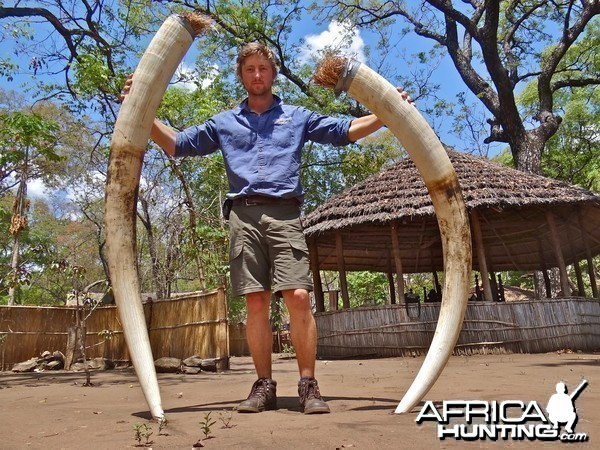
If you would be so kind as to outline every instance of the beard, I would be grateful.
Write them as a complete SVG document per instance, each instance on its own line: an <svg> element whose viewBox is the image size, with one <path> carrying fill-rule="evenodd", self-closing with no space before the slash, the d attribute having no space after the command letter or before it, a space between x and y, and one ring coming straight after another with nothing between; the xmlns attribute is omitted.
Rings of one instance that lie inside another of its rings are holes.
<svg viewBox="0 0 600 450"><path fill-rule="evenodd" d="M262 83L250 83L243 85L247 91L249 95L258 96L270 95L272 92L272 83L260 82Z"/></svg>

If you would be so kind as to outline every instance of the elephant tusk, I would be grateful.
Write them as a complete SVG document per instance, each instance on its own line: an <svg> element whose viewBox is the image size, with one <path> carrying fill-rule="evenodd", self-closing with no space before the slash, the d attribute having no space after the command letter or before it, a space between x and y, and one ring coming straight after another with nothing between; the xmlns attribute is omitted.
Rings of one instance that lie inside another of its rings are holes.
<svg viewBox="0 0 600 450"><path fill-rule="evenodd" d="M334 89L337 93L344 91L371 110L395 135L409 154L420 173L431 197L441 235L444 259L445 280L439 317L434 336L425 359L415 379L397 407L395 413L409 412L429 391L443 370L458 339L467 306L472 258L470 227L466 208L458 180L447 154L437 136L417 109L402 97L395 87L365 65L339 56L331 56L324 60L313 76L316 83Z"/></svg>
<svg viewBox="0 0 600 450"><path fill-rule="evenodd" d="M105 198L106 255L111 283L131 359L153 418L161 420L164 416L153 357L142 303L137 267L136 234L136 217L137 199L143 160L155 114L170 80L195 37L210 25L210 20L192 13L182 16L174 15L167 18L160 28L142 57L134 74L134 82L123 103L116 121L111 143Z"/></svg>

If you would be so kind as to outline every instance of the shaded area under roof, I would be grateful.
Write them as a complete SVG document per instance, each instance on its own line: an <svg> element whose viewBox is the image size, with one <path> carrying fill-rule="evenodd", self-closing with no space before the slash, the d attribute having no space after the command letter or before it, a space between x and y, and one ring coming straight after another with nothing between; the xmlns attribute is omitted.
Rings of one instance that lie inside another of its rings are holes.
<svg viewBox="0 0 600 450"><path fill-rule="evenodd" d="M587 190L560 181L518 171L486 159L451 150L447 150L460 182L467 207L472 221L475 210L480 224L488 271L516 270L527 271L559 266L553 245L548 216L554 219L562 256L567 265L600 254L600 197ZM338 270L336 243L337 235L341 233L345 271L364 270L394 272L390 223L396 222L399 232L400 252L404 273L443 271L443 258L439 230L430 197L419 173L411 159L406 158L336 195L304 218L305 236L316 251L319 270ZM473 268L479 271L477 253L473 251Z"/></svg>

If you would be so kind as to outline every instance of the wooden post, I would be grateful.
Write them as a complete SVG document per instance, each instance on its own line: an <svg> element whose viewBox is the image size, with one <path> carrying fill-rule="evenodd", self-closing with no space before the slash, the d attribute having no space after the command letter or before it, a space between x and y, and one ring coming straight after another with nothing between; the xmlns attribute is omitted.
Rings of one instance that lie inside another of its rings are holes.
<svg viewBox="0 0 600 450"><path fill-rule="evenodd" d="M318 256L318 251L315 238L309 240L308 245L309 249L310 265L313 278L313 284L316 312L325 312L324 297L321 278L320 274Z"/></svg>
<svg viewBox="0 0 600 450"><path fill-rule="evenodd" d="M569 232L569 242L572 256L573 260L573 266L575 271L578 291L578 296L584 297L586 296L585 291L585 287L583 281L582 274L575 248L573 241L573 237L575 230L570 226L568 226Z"/></svg>
<svg viewBox="0 0 600 450"><path fill-rule="evenodd" d="M331 290L327 291L329 299L329 310L332 311L337 311L338 309L338 295L339 291L335 290Z"/></svg>
<svg viewBox="0 0 600 450"><path fill-rule="evenodd" d="M479 271L481 275L484 296L484 300L491 301L493 298L490 282L485 251L478 212L474 209L470 210L471 225L477 254Z"/></svg>
<svg viewBox="0 0 600 450"><path fill-rule="evenodd" d="M550 279L547 272L547 267L545 257L541 240L540 240L539 235L536 239L538 244L538 251L540 260L541 270L543 276L546 293L546 298L551 298L552 294L551 284ZM535 285L535 279L534 282Z"/></svg>
<svg viewBox="0 0 600 450"><path fill-rule="evenodd" d="M588 269L588 273L592 290L592 294L593 298L599 298L597 284L595 275L593 262L590 249L588 244L589 238L587 232L585 228L585 224L581 210L581 208L578 208L578 216L579 226L581 231L582 239L584 243L586 252L586 257Z"/></svg>
<svg viewBox="0 0 600 450"><path fill-rule="evenodd" d="M345 265L343 254L343 241L341 232L337 231L336 234L336 248L338 267L340 286L342 297L343 308L350 308L349 298L347 284Z"/></svg>
<svg viewBox="0 0 600 450"><path fill-rule="evenodd" d="M393 271L391 263L392 257L388 249L388 255L387 259L388 263L388 268L387 275L390 292L390 304L396 304L395 282L393 274Z"/></svg>
<svg viewBox="0 0 600 450"><path fill-rule="evenodd" d="M396 222L391 222L391 228L392 248L394 256L396 272L396 279L398 295L398 299L400 304L405 304L404 286L403 271L402 263L400 253L400 249L398 236L398 232Z"/></svg>
<svg viewBox="0 0 600 450"><path fill-rule="evenodd" d="M566 267L561 249L557 230L555 221L554 216L551 211L546 210L546 218L550 231L550 235L556 259L559 267L561 288L564 296L570 296L570 289Z"/></svg>

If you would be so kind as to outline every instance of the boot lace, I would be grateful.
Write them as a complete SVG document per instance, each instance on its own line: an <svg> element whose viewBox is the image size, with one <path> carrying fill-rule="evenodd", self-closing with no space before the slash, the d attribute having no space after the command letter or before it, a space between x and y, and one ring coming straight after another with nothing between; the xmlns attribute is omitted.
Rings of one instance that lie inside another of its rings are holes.
<svg viewBox="0 0 600 450"><path fill-rule="evenodd" d="M300 401L303 406L308 399L317 399L321 400L322 399L316 378L311 380L301 380L300 382L299 391Z"/></svg>
<svg viewBox="0 0 600 450"><path fill-rule="evenodd" d="M248 399L253 398L266 398L270 387L270 380L266 378L260 378L256 381L255 381L252 387L250 395L249 394Z"/></svg>

